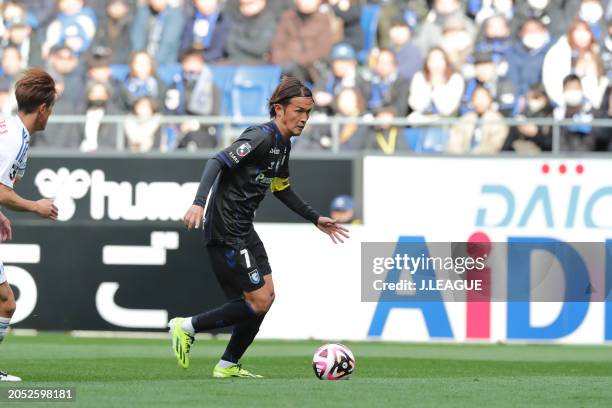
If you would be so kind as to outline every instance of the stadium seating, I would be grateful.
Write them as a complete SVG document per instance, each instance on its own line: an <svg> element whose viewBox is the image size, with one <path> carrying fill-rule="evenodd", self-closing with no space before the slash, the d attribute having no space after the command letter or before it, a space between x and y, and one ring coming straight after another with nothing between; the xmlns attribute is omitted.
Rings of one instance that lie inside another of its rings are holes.
<svg viewBox="0 0 612 408"><path fill-rule="evenodd" d="M406 128L404 134L406 144L410 150L416 153L443 153L446 147L448 137L446 129L434 127L424 127L422 128Z"/></svg>
<svg viewBox="0 0 612 408"><path fill-rule="evenodd" d="M232 116L239 120L242 118L252 116L267 116L267 100L272 93L279 82L281 71L280 66L267 65L269 66L240 66L236 70L233 80L231 95L232 111Z"/></svg>
<svg viewBox="0 0 612 408"><path fill-rule="evenodd" d="M226 65L210 65L209 67L212 72L214 82L221 92L221 105L219 114L222 116L227 116L232 114L232 105L231 101L232 97L232 87L235 71L236 73L236 66Z"/></svg>

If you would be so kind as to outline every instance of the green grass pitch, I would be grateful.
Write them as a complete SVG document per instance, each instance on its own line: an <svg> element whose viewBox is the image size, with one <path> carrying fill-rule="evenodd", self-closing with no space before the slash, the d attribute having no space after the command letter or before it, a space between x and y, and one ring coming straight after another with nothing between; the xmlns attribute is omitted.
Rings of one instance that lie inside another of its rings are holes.
<svg viewBox="0 0 612 408"><path fill-rule="evenodd" d="M0 403L4 406L101 407L271 407L327 406L342 407L612 407L612 346L584 346L449 344L346 343L356 354L356 371L350 381L330 382L316 380L311 365L312 352L323 342L305 341L256 341L243 360L245 367L263 375L265 379L217 380L210 378L213 367L224 348L225 340L197 340L191 352L191 366L187 371L178 367L168 341L156 340L77 338L59 334L47 334L31 337L9 336L0 347L0 368L25 378L19 387L76 387L76 403ZM0 388L16 387L4 382Z"/></svg>

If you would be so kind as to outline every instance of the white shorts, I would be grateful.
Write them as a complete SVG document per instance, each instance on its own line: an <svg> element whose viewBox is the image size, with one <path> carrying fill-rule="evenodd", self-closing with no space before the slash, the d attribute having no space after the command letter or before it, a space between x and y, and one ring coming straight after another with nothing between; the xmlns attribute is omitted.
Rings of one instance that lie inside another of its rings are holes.
<svg viewBox="0 0 612 408"><path fill-rule="evenodd" d="M1 261L0 264L0 284L2 284L7 281L6 276L4 272L4 267Z"/></svg>

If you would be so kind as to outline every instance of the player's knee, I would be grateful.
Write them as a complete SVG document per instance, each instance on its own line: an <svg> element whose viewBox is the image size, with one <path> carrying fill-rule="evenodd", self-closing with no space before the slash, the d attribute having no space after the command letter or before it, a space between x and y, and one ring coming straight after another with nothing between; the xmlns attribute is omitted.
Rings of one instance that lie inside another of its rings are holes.
<svg viewBox="0 0 612 408"><path fill-rule="evenodd" d="M16 308L16 303L13 297L11 297L3 301L0 305L0 309L2 313L2 316L11 318L15 312Z"/></svg>
<svg viewBox="0 0 612 408"><path fill-rule="evenodd" d="M273 303L274 303L275 299L275 292L271 292L270 297L270 308Z"/></svg>
<svg viewBox="0 0 612 408"><path fill-rule="evenodd" d="M261 315L267 313L270 308L272 303L272 299L268 296L260 296L250 300L250 304L252 309L257 315Z"/></svg>

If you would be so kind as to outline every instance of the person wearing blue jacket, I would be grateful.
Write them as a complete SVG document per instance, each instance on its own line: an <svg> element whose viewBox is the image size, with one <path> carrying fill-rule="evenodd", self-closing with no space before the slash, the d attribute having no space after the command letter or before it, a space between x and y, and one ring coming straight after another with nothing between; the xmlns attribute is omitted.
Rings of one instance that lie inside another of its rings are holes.
<svg viewBox="0 0 612 408"><path fill-rule="evenodd" d="M218 0L193 0L193 6L183 32L181 43L181 48L183 52L189 50L202 50L207 61L210 62L216 61L224 57L224 45L230 29L230 20L227 15L221 8Z"/></svg>
<svg viewBox="0 0 612 408"><path fill-rule="evenodd" d="M515 43L508 52L507 56L509 67L507 76L515 87L517 99L514 99L518 102L523 99L531 85L541 83L542 79L542 68L544 59L546 54L554 42L552 41L548 30L543 23L536 19L529 19L522 25L519 35L520 41Z"/></svg>
<svg viewBox="0 0 612 408"><path fill-rule="evenodd" d="M156 64L167 64L176 63L179 57L181 42L181 38L185 21L183 13L181 9L177 7L171 6L169 0L148 0L138 7L132 26L131 37L132 49L135 51L147 51L150 55L155 56Z"/></svg>

